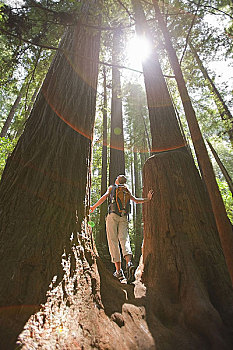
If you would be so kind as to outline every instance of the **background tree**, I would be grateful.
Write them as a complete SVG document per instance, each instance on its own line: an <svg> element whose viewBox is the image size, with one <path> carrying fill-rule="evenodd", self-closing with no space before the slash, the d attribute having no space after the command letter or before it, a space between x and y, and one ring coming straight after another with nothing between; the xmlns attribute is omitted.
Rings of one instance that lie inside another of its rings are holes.
<svg viewBox="0 0 233 350"><path fill-rule="evenodd" d="M125 174L125 167L124 144L123 124L122 113L122 97L120 77L120 72L118 68L112 66L112 94L111 117L111 125L110 148L110 154L109 177L109 184L114 184L116 177L120 174ZM113 37L112 60L114 65L118 64L119 57L120 51L119 45L121 40L121 33L120 29L114 31Z"/></svg>

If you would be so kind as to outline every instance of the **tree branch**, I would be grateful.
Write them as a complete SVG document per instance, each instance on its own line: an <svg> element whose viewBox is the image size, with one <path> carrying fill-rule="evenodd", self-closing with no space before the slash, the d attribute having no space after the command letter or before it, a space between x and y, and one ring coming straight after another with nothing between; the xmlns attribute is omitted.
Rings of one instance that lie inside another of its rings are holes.
<svg viewBox="0 0 233 350"><path fill-rule="evenodd" d="M40 47L46 49L54 50L58 50L58 48L53 46L45 45L37 43L34 42L18 36L18 35L11 33L2 28L0 28L0 32L2 32L4 34L9 35L18 39L19 40L20 40L31 45Z"/></svg>
<svg viewBox="0 0 233 350"><path fill-rule="evenodd" d="M184 48L180 61L180 66L182 63L182 61L184 57L188 44L189 36L190 38L191 31L194 25L194 23L196 19L198 10L199 10L201 0L199 0L197 6L195 13L193 16L193 17L190 28L189 29L186 39L185 47Z"/></svg>
<svg viewBox="0 0 233 350"><path fill-rule="evenodd" d="M230 17L232 20L233 18L233 16L229 14L224 11L217 8L211 5L202 5L199 7L205 8L209 8L214 10L220 12L220 13ZM197 5L194 1L192 1L188 0L189 3Z"/></svg>
<svg viewBox="0 0 233 350"><path fill-rule="evenodd" d="M117 0L118 3L122 6L129 16L131 18L134 20L135 20L133 16L127 8L122 2L121 0Z"/></svg>
<svg viewBox="0 0 233 350"><path fill-rule="evenodd" d="M31 45L46 49L53 50L57 50L67 54L66 50L62 49L61 48L47 45L38 44L20 37L1 28L0 27L0 32L14 37L18 39L18 40L22 40L22 41ZM126 69L138 73L142 74L143 72L132 68L121 65L118 65L106 62L100 61L98 59L98 63L106 66L113 67L121 69ZM92 60L91 58L81 55L78 55L79 57L87 59L93 61L97 62L96 61L97 60ZM164 77L171 78L175 78L174 76L164 75Z"/></svg>

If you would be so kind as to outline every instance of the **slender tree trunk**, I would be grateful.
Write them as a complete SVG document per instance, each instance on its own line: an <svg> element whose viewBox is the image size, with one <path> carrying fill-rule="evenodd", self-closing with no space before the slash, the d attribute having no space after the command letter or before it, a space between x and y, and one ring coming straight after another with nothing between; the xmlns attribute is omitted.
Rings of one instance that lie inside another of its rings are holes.
<svg viewBox="0 0 233 350"><path fill-rule="evenodd" d="M147 129L146 123L143 115L141 113L141 117L142 117L145 130L145 137L147 141L148 145L148 149L150 153L151 151L151 144L148 130Z"/></svg>
<svg viewBox="0 0 233 350"><path fill-rule="evenodd" d="M53 278L57 275L57 282L61 280L63 273L61 264L64 251L68 252L77 240L77 234L81 234L81 228L85 213L87 176L88 176L95 111L100 37L99 32L92 29L87 30L82 24L87 23L90 8L95 7L96 0L88 0L82 7L80 18L76 26L71 26L64 35L27 123L24 132L6 165L0 185L1 210L0 223L1 256L0 261L1 266L0 271L1 282L0 287L0 338L4 349L12 349L15 339L30 315L46 298L46 294Z"/></svg>
<svg viewBox="0 0 233 350"><path fill-rule="evenodd" d="M131 177L132 191L132 195L135 195L135 187L134 174L133 165L133 161L131 161L131 165L130 167L131 173ZM133 220L133 227L135 233L136 231L136 215L135 204L132 200L131 204L132 208ZM132 153L133 155L133 150Z"/></svg>
<svg viewBox="0 0 233 350"><path fill-rule="evenodd" d="M210 142L211 141L207 141L208 144L215 159L220 169L221 169L222 173L226 180L228 184L228 185L233 197L233 183L231 178L225 167L221 161L217 153Z"/></svg>
<svg viewBox="0 0 233 350"><path fill-rule="evenodd" d="M104 90L103 107L103 136L102 157L102 162L101 183L101 197L107 190L107 97L106 76L106 71L104 66L103 74L104 78L103 85ZM105 246L106 249L107 247L106 232L105 222L105 218L107 211L107 201L106 201L101 205L100 210L100 215L99 230L97 236L97 243L100 245Z"/></svg>
<svg viewBox="0 0 233 350"><path fill-rule="evenodd" d="M30 104L29 104L27 109L25 113L24 120L23 124L24 123L26 122L31 112L35 101L41 85L41 82L40 82L34 91L34 92L31 99ZM18 137L22 134L23 128L23 126L21 126L18 130L16 134L16 137Z"/></svg>
<svg viewBox="0 0 233 350"><path fill-rule="evenodd" d="M213 93L215 102L218 109L221 117L224 122L227 121L228 123L226 127L227 132L232 145L233 145L233 117L231 113L221 95L219 91L215 85L214 82L209 75L202 62L196 50L193 45L189 41L189 45L194 56L203 75L207 82L209 88L212 93Z"/></svg>
<svg viewBox="0 0 233 350"><path fill-rule="evenodd" d="M233 285L233 237L232 226L228 218L222 198L218 187L214 173L203 138L196 118L195 112L192 105L178 60L170 39L169 33L160 11L157 0L153 0L157 19L165 40L165 44L169 59L176 78L177 83L181 98L191 135L198 160L202 169L203 175L209 195L211 202L217 226L223 250L229 271Z"/></svg>
<svg viewBox="0 0 233 350"><path fill-rule="evenodd" d="M17 97L15 100L15 101L11 108L7 118L4 124L0 134L0 137L5 137L13 119L16 111L22 98L24 91L24 84L21 88Z"/></svg>
<svg viewBox="0 0 233 350"><path fill-rule="evenodd" d="M120 72L118 68L112 66L112 96L111 119L111 125L110 148L110 155L109 178L109 183L114 184L116 177L120 174L125 174L125 167L124 144L123 126L122 111L122 100L121 93ZM118 64L119 49L119 45L120 41L121 33L120 31L115 31L113 35L113 47L112 60L113 64Z"/></svg>
<svg viewBox="0 0 233 350"><path fill-rule="evenodd" d="M142 225L141 227L142 221L142 210L141 205L136 205L136 225L134 235L135 233L135 261L137 265L138 263L141 255L142 235ZM138 158L136 150L134 150L134 168L135 188L135 196L139 198L141 197L141 189L140 182Z"/></svg>

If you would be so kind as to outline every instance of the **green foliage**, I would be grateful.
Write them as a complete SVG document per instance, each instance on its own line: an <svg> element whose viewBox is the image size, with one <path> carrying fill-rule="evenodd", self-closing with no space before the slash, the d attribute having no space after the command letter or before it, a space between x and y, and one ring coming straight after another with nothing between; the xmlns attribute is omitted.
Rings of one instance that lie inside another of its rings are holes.
<svg viewBox="0 0 233 350"><path fill-rule="evenodd" d="M217 182L223 199L225 205L226 211L228 216L231 221L232 225L233 223L233 199L232 194L230 191L226 181L222 180L221 180L217 178Z"/></svg>
<svg viewBox="0 0 233 350"><path fill-rule="evenodd" d="M0 140L0 177L1 177L6 163L7 159L12 152L17 143L16 139L12 140L6 137L1 137Z"/></svg>

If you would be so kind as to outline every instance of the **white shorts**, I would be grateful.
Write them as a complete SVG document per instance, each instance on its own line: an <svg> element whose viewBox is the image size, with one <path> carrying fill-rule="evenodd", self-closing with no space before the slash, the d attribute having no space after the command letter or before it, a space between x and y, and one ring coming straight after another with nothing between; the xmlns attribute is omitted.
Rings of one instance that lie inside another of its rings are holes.
<svg viewBox="0 0 233 350"><path fill-rule="evenodd" d="M122 261L121 260L121 256L120 254L119 241L121 246L122 252L124 257L129 254L132 255L132 253L130 245L130 240L128 232L128 223L127 216L122 217L114 213L111 213L107 215L106 222L106 227L108 243L111 257L113 263Z"/></svg>

